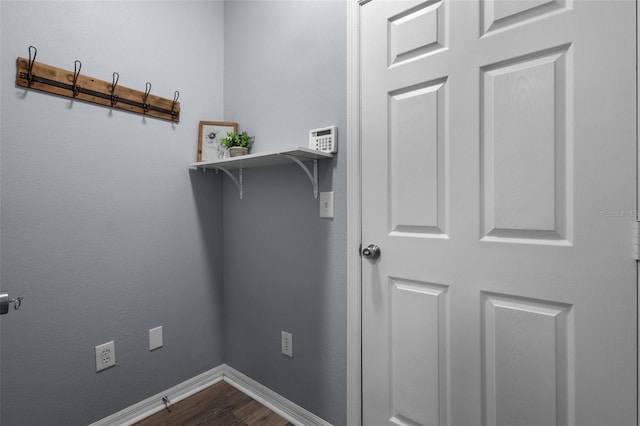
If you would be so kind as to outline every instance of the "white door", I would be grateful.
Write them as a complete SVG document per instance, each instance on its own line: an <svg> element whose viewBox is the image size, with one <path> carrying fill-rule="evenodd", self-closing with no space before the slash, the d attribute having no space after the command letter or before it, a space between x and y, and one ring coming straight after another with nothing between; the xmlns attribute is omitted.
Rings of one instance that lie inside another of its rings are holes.
<svg viewBox="0 0 640 426"><path fill-rule="evenodd" d="M363 358L363 423L369 425L636 425L636 329L636 264L633 259L632 232L636 205L635 0L432 0L426 1L372 0L361 5L362 97L362 245L377 244L382 251L379 260L362 260Z"/></svg>

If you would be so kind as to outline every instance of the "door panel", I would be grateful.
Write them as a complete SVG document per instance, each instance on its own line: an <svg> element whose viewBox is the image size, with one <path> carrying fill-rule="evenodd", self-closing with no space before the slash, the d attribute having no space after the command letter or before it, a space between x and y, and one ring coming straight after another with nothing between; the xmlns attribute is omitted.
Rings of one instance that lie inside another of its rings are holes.
<svg viewBox="0 0 640 426"><path fill-rule="evenodd" d="M388 24L389 38L389 65L395 65L436 52L444 48L445 33L443 24L444 20L444 0L428 1L403 11L389 18Z"/></svg>
<svg viewBox="0 0 640 426"><path fill-rule="evenodd" d="M504 27L549 14L551 12L567 8L572 0L480 0L483 16L484 32L494 31Z"/></svg>
<svg viewBox="0 0 640 426"><path fill-rule="evenodd" d="M575 389L569 389L568 384L573 382L572 373L575 369L572 342L573 336L573 306L496 294L482 293L483 307L482 325L484 354L483 365L485 381L486 409L487 423L503 425L516 424L544 425L569 424L569 411L575 399Z"/></svg>
<svg viewBox="0 0 640 426"><path fill-rule="evenodd" d="M635 2L583 0L529 1L484 0L402 1L373 0L362 5L362 244L376 243L383 253L379 260L362 262L363 360L363 417L365 425L621 425L635 424L637 399L636 328L636 265L631 253L632 217L608 214L612 211L634 211L636 202L635 31Z"/></svg>
<svg viewBox="0 0 640 426"><path fill-rule="evenodd" d="M483 188L484 236L503 238L524 238L536 240L551 240L568 242L568 230L572 228L570 222L571 176L568 176L567 154L571 148L567 143L567 129L571 128L567 115L567 102L569 94L568 46L558 48L482 68L481 93L482 104L480 111L483 131L481 137L481 179Z"/></svg>
<svg viewBox="0 0 640 426"><path fill-rule="evenodd" d="M389 97L389 159L391 203L391 232L423 234L440 234L444 232L444 211L445 185L443 165L444 158L438 154L443 152L443 146L445 81L437 81L391 93Z"/></svg>
<svg viewBox="0 0 640 426"><path fill-rule="evenodd" d="M446 402L446 383L440 383L439 377L446 377L446 353L439 353L446 345L446 303L447 287L428 283L421 283L391 278L390 286L390 337L389 346L391 354L391 387L392 409L399 424L405 424L413 421L422 424L432 424L437 420L440 404Z"/></svg>

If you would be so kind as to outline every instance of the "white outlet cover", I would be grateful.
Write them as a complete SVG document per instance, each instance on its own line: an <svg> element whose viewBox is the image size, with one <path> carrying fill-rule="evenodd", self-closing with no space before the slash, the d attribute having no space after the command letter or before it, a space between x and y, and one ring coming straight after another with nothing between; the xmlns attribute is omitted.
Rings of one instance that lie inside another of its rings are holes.
<svg viewBox="0 0 640 426"><path fill-rule="evenodd" d="M149 350L152 351L159 348L163 346L163 330L162 326L160 326L149 330Z"/></svg>
<svg viewBox="0 0 640 426"><path fill-rule="evenodd" d="M96 367L96 372L98 372L116 365L115 349L115 345L114 340L106 343L99 345L95 347Z"/></svg>

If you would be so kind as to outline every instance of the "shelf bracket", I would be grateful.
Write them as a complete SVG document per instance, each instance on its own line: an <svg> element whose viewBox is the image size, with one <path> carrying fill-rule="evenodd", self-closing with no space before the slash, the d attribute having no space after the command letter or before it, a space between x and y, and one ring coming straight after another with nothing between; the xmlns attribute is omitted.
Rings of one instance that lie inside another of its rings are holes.
<svg viewBox="0 0 640 426"><path fill-rule="evenodd" d="M211 168L224 172L233 182L236 186L239 192L239 198L243 200L243 170L241 167L239 170L239 179L234 176L230 171L223 167L217 166L211 166ZM207 169L203 169L204 172Z"/></svg>
<svg viewBox="0 0 640 426"><path fill-rule="evenodd" d="M313 186L314 198L318 198L318 160L313 160L313 175L307 166L298 158L292 155L284 154L283 155L298 164L306 174L311 182L312 186Z"/></svg>

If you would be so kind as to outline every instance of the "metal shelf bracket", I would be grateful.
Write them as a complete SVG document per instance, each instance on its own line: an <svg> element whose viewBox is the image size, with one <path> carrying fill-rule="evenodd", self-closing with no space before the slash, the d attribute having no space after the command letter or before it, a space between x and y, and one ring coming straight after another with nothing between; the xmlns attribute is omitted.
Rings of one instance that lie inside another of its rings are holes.
<svg viewBox="0 0 640 426"><path fill-rule="evenodd" d="M311 183L313 187L314 196L317 200L318 194L318 160L313 160L313 175L307 166L298 158L292 155L284 154L283 155L293 161L300 166L301 169L305 172Z"/></svg>
<svg viewBox="0 0 640 426"><path fill-rule="evenodd" d="M224 172L227 176L231 179L238 189L239 193L239 198L243 200L243 169L239 168L238 178L235 177L230 171L223 167L219 166L213 166L210 168ZM205 170L207 169L203 169L203 171Z"/></svg>

